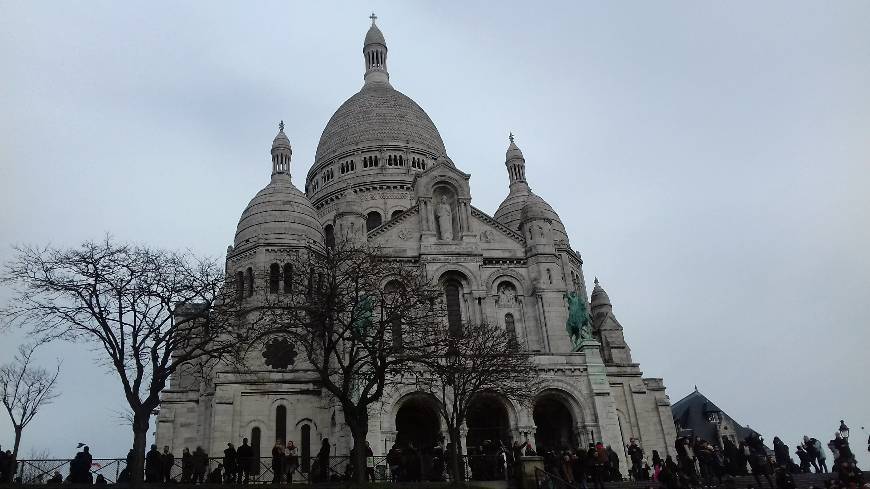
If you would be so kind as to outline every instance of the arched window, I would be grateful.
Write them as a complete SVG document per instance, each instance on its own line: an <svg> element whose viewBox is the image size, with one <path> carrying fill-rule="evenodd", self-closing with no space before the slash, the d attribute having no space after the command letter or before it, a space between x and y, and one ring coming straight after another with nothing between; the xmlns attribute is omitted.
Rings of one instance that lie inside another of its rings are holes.
<svg viewBox="0 0 870 489"><path fill-rule="evenodd" d="M398 216L403 212L405 212L401 209L400 209L393 211L393 213L391 215L391 219L395 219Z"/></svg>
<svg viewBox="0 0 870 489"><path fill-rule="evenodd" d="M238 299L242 299L244 297L245 283L244 273L240 270L236 275L236 294Z"/></svg>
<svg viewBox="0 0 870 489"><path fill-rule="evenodd" d="M507 313L504 318L505 322L505 329L509 336L510 341L512 347L516 347L517 340L516 329L514 318L513 314Z"/></svg>
<svg viewBox="0 0 870 489"><path fill-rule="evenodd" d="M293 288L292 284L293 278L293 266L289 263L284 265L284 293L291 293Z"/></svg>
<svg viewBox="0 0 870 489"><path fill-rule="evenodd" d="M248 267L246 271L247 291L247 297L252 297L254 288L254 276L252 268Z"/></svg>
<svg viewBox="0 0 870 489"><path fill-rule="evenodd" d="M275 431L276 435L276 439L281 441L282 445L287 442L287 408L283 405L279 405L276 409Z"/></svg>
<svg viewBox="0 0 870 489"><path fill-rule="evenodd" d="M310 470L311 444L311 428L309 424L304 424L301 428L300 453L301 459L301 471L307 474Z"/></svg>
<svg viewBox="0 0 870 489"><path fill-rule="evenodd" d="M457 334L462 331L461 296L461 285L456 279L450 279L444 283L446 305L447 311L448 327L450 334Z"/></svg>
<svg viewBox="0 0 870 489"><path fill-rule="evenodd" d="M278 293L280 284L280 266L276 263L270 264L270 276L269 289L270 293Z"/></svg>
<svg viewBox="0 0 870 489"><path fill-rule="evenodd" d="M366 228L367 232L372 230L376 228L382 224L382 217L380 213L376 211L372 211L368 213L366 223Z"/></svg>
<svg viewBox="0 0 870 489"><path fill-rule="evenodd" d="M391 318L391 326L392 348L394 352L401 352L403 349L403 334L401 317L398 308L401 303L401 293L402 287L400 283L396 281L391 281L384 287L386 312L388 316L395 316Z"/></svg>
<svg viewBox="0 0 870 489"><path fill-rule="evenodd" d="M335 247L335 243L334 228L332 224L327 224L324 228L325 242L326 246L331 249Z"/></svg>
<svg viewBox="0 0 870 489"><path fill-rule="evenodd" d="M253 455L253 461L251 469L254 474L259 474L261 466L260 460L261 436L261 431L259 427L254 427L251 431L250 441Z"/></svg>

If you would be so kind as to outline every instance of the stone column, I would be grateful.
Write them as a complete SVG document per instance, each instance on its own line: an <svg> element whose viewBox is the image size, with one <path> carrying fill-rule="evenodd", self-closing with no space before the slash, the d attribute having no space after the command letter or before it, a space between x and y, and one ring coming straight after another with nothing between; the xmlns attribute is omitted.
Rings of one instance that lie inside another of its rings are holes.
<svg viewBox="0 0 870 489"><path fill-rule="evenodd" d="M593 394L594 407L599 427L600 433L595 433L599 440L606 446L610 446L619 456L621 468L628 467L620 429L615 400L610 388L605 366L600 354L600 343L595 340L583 340L580 344L578 350L586 356L587 376L590 385L590 389Z"/></svg>

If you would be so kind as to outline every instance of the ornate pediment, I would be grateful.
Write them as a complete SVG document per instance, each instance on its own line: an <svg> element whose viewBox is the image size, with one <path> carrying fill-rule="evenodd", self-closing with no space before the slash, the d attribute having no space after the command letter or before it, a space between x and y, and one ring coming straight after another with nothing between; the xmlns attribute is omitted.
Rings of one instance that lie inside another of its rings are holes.
<svg viewBox="0 0 870 489"><path fill-rule="evenodd" d="M419 216L419 210L418 206L414 206L395 217L368 233L368 238L375 241L381 246L404 246L412 242L415 243L419 242L420 237Z"/></svg>
<svg viewBox="0 0 870 489"><path fill-rule="evenodd" d="M525 244L525 240L523 236L517 232L512 230L498 222L494 219L472 205L471 210L472 217L476 220L475 227L478 231L481 244L493 242L498 240L503 241L511 241L519 245L519 249L524 249Z"/></svg>

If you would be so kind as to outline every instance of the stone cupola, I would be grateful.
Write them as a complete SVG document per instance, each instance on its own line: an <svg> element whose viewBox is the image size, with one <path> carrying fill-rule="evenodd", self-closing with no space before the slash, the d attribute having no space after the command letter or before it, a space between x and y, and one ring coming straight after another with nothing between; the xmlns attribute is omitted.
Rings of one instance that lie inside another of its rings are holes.
<svg viewBox="0 0 870 489"><path fill-rule="evenodd" d="M387 54L388 50L386 44L383 34L376 24L377 17L373 12L370 17L372 24L365 37L363 51L366 69L364 76L365 83L389 83L389 74L387 68Z"/></svg>
<svg viewBox="0 0 870 489"><path fill-rule="evenodd" d="M272 162L272 175L281 173L290 175L290 164L292 156L292 148L289 140L284 131L284 123L282 119L279 124L279 131L273 141L271 150Z"/></svg>

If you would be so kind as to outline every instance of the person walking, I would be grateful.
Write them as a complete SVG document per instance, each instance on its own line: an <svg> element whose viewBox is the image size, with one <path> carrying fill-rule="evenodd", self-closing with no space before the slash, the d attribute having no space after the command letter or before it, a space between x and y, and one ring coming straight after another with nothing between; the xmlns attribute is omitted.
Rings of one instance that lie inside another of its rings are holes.
<svg viewBox="0 0 870 489"><path fill-rule="evenodd" d="M630 459L632 466L630 472L630 476L636 481L642 480L640 476L641 472L644 455L643 449L637 444L637 440L634 438L630 438L630 443L627 447L627 453Z"/></svg>

